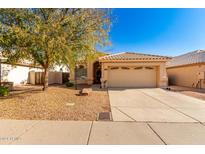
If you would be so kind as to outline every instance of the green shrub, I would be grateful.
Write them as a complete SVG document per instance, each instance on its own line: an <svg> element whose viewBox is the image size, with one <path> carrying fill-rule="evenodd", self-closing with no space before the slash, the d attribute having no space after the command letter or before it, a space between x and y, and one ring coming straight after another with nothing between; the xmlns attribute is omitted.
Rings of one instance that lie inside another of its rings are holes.
<svg viewBox="0 0 205 154"><path fill-rule="evenodd" d="M74 85L74 84L70 82L67 82L64 84L68 87L73 87Z"/></svg>
<svg viewBox="0 0 205 154"><path fill-rule="evenodd" d="M7 96L9 92L8 87L0 86L0 96Z"/></svg>

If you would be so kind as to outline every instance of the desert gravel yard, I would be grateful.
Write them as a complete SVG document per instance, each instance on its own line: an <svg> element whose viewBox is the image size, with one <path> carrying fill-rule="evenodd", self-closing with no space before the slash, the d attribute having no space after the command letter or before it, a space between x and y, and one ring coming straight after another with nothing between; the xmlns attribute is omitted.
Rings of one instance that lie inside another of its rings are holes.
<svg viewBox="0 0 205 154"><path fill-rule="evenodd" d="M107 91L103 91L99 89L91 90L88 96L75 96L78 94L78 90L74 90L73 88L68 88L61 86L50 86L47 91L43 92L40 87L34 87L33 89L28 87L27 90L18 90L22 88L16 88L18 89L13 96L6 98L0 98L0 119L8 119L41 120L87 120L91 121L96 120L98 112L105 112L110 111L109 99L108 96Z"/></svg>

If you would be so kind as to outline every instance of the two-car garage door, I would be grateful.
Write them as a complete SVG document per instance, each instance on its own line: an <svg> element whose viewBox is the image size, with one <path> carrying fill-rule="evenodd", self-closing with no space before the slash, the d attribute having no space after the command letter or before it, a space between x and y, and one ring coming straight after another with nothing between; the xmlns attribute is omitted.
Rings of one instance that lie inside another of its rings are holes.
<svg viewBox="0 0 205 154"><path fill-rule="evenodd" d="M146 87L156 87L156 67L140 67L132 68L120 67L116 67L114 68L110 68L108 71L108 87L139 87L137 88Z"/></svg>

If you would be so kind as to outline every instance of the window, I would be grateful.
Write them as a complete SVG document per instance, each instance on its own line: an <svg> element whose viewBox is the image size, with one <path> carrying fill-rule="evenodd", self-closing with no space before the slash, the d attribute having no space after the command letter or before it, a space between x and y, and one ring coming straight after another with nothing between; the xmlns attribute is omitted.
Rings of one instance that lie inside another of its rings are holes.
<svg viewBox="0 0 205 154"><path fill-rule="evenodd" d="M155 68L151 67L145 67L145 69L150 69L150 70Z"/></svg>
<svg viewBox="0 0 205 154"><path fill-rule="evenodd" d="M87 69L82 65L80 65L78 69L77 67L76 74L77 79L85 79L87 76Z"/></svg>
<svg viewBox="0 0 205 154"><path fill-rule="evenodd" d="M144 68L142 67L135 67L134 69L138 70Z"/></svg>
<svg viewBox="0 0 205 154"><path fill-rule="evenodd" d="M121 69L129 70L131 68L127 67L121 67Z"/></svg>
<svg viewBox="0 0 205 154"><path fill-rule="evenodd" d="M111 67L110 69L112 70L119 69L119 67Z"/></svg>

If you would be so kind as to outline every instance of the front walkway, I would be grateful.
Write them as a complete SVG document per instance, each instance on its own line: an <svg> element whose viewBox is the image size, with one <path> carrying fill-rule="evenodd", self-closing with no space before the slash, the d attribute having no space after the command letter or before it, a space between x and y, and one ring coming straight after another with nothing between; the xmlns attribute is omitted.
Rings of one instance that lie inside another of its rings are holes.
<svg viewBox="0 0 205 154"><path fill-rule="evenodd" d="M105 122L73 121L35 121L13 120L0 120L0 144L84 144L82 145L91 144L159 144L205 144L205 124L201 123L157 123L135 122Z"/></svg>

